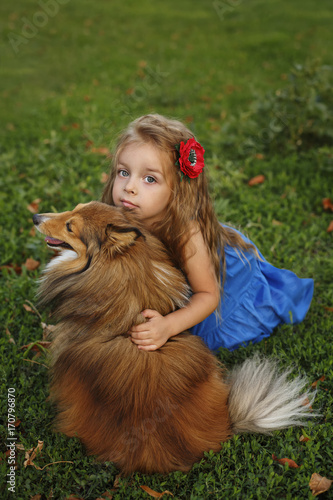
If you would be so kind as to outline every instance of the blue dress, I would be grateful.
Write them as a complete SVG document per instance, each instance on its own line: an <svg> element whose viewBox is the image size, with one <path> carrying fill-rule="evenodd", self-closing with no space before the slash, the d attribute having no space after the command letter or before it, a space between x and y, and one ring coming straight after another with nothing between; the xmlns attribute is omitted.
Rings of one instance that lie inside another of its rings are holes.
<svg viewBox="0 0 333 500"><path fill-rule="evenodd" d="M313 294L314 283L312 279L300 279L291 271L277 268L267 262L257 248L262 261L250 252L245 253L247 261L232 247L226 245L225 249L226 269L226 277L220 305L220 319L214 312L209 316L190 330L192 334L200 336L211 350L215 350L221 347L227 348L231 351L250 342L256 343L269 336L277 325L284 323L296 324L303 320L310 306ZM237 231L246 242L253 243Z"/></svg>

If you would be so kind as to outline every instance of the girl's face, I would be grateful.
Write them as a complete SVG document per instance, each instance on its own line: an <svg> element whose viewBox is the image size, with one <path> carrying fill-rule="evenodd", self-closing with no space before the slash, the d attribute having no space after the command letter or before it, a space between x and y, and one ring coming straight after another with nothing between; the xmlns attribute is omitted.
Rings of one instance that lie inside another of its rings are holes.
<svg viewBox="0 0 333 500"><path fill-rule="evenodd" d="M162 153L151 144L142 144L132 143L125 147L119 156L116 168L116 176L113 187L112 195L115 206L128 208L134 211L138 216L142 222L149 226L162 218L168 205L171 194L171 188L165 177L162 161Z"/></svg>

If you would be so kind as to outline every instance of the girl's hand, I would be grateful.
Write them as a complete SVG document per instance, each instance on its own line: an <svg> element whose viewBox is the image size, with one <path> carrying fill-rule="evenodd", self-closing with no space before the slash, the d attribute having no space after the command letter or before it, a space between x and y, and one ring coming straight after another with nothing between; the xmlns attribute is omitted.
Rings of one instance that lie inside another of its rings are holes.
<svg viewBox="0 0 333 500"><path fill-rule="evenodd" d="M129 332L132 342L136 344L140 350L153 351L164 345L171 336L167 318L154 310L147 309L142 312L143 316L149 320L146 322L132 327Z"/></svg>

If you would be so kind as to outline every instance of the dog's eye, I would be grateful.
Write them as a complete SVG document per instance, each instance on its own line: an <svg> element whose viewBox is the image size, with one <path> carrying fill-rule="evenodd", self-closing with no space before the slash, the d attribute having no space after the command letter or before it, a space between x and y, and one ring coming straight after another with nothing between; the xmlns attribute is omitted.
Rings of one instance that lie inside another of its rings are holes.
<svg viewBox="0 0 333 500"><path fill-rule="evenodd" d="M66 224L66 228L68 232L72 232L71 225L68 221Z"/></svg>

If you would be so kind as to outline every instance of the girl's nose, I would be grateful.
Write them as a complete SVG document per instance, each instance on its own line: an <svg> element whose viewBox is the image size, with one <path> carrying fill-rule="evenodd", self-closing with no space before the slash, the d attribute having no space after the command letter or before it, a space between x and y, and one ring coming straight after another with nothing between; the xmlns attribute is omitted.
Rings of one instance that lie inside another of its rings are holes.
<svg viewBox="0 0 333 500"><path fill-rule="evenodd" d="M125 190L127 193L136 194L137 192L137 188L135 183L133 179L129 179L125 186Z"/></svg>

